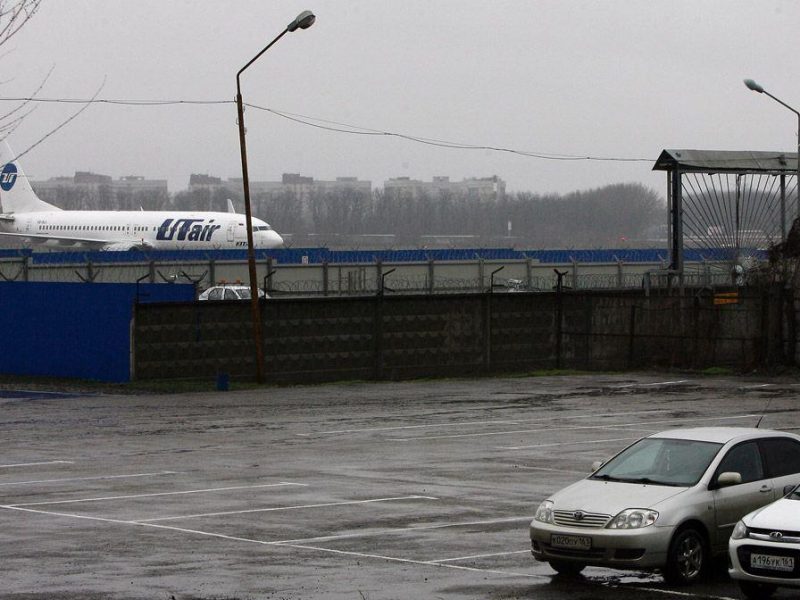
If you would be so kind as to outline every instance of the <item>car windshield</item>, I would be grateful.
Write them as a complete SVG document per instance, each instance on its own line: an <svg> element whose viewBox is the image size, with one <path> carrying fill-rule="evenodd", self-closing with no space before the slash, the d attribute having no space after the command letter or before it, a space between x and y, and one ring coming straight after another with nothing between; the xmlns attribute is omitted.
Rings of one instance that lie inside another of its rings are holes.
<svg viewBox="0 0 800 600"><path fill-rule="evenodd" d="M681 439L659 438L645 438L632 445L598 469L590 478L608 481L687 487L696 484L720 449L723 444Z"/></svg>
<svg viewBox="0 0 800 600"><path fill-rule="evenodd" d="M242 299L249 299L251 298L250 289L248 288L237 289L238 296Z"/></svg>

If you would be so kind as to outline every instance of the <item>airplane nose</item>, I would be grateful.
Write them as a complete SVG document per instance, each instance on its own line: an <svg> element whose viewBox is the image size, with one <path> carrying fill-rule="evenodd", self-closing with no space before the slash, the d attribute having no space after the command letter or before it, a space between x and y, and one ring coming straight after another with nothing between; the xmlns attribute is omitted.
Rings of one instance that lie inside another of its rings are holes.
<svg viewBox="0 0 800 600"><path fill-rule="evenodd" d="M254 243L255 247L265 249L282 247L284 244L284 240L278 233L273 230L260 230L254 232Z"/></svg>
<svg viewBox="0 0 800 600"><path fill-rule="evenodd" d="M282 237L278 233L274 231L269 231L268 233L267 240L269 247L281 247L284 245L284 241Z"/></svg>

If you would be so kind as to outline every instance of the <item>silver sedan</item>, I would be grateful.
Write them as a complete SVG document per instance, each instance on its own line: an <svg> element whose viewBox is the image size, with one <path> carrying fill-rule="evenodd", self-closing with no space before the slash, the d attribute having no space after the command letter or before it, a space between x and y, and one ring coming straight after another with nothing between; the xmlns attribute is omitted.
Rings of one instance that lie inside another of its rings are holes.
<svg viewBox="0 0 800 600"><path fill-rule="evenodd" d="M661 569L666 580L674 584L689 584L701 578L714 555L724 554L733 528L742 516L780 497L787 485L800 483L800 436L777 431L746 428L711 427L665 431L639 440L603 464L598 463L590 476L552 495L541 503L530 526L532 553L536 560L547 561L558 573L575 574L588 565L628 569Z"/></svg>

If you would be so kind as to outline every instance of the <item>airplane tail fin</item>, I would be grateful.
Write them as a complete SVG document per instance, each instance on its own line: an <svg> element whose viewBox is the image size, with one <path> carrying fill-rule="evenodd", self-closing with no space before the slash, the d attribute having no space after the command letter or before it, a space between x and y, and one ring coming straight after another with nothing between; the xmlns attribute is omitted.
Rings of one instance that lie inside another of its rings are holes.
<svg viewBox="0 0 800 600"><path fill-rule="evenodd" d="M232 200L229 197L227 200L227 212L230 213L236 213Z"/></svg>
<svg viewBox="0 0 800 600"><path fill-rule="evenodd" d="M4 213L36 212L60 210L60 209L38 198L15 158L15 156L7 142L3 141L0 145L0 209Z"/></svg>

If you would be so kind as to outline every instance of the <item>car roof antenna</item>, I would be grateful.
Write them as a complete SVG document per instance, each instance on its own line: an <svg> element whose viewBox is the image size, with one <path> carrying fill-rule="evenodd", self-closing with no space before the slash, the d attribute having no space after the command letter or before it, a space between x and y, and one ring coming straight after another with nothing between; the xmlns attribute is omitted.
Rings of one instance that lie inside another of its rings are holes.
<svg viewBox="0 0 800 600"><path fill-rule="evenodd" d="M771 402L772 398L769 398L762 413L762 414L759 419L755 426L755 428L759 428L760 424L762 421L768 409Z"/></svg>

